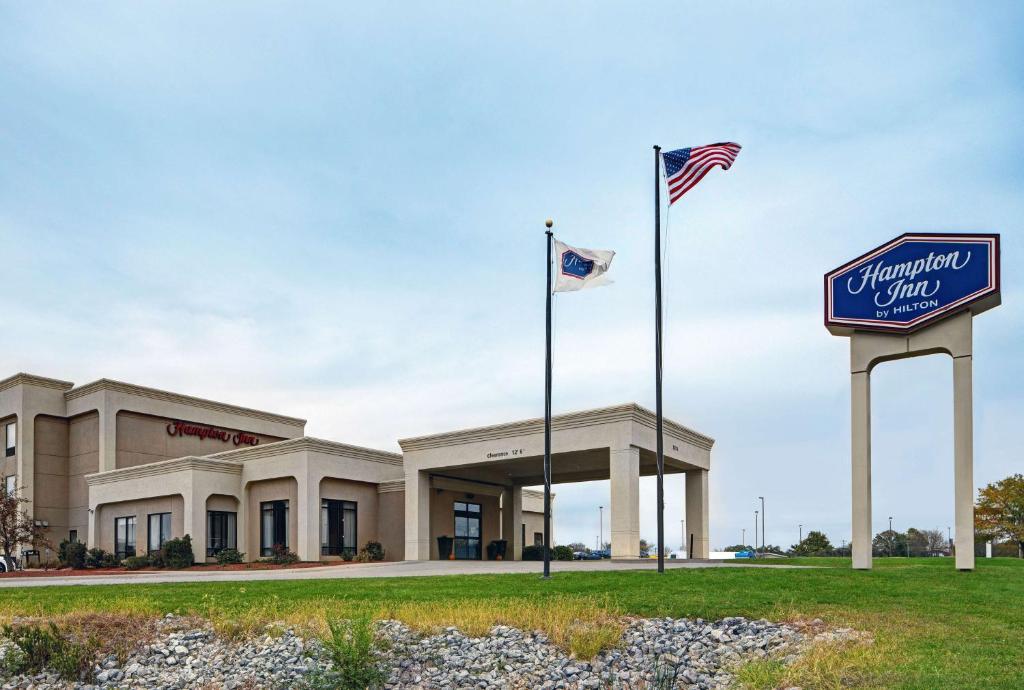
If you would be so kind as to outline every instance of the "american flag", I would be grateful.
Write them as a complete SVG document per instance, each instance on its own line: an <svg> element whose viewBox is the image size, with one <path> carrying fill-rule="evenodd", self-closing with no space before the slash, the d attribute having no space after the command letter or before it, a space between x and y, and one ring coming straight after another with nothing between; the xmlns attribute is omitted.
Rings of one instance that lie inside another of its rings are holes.
<svg viewBox="0 0 1024 690"><path fill-rule="evenodd" d="M670 206L692 188L716 165L721 166L723 170L728 170L740 151L740 145L728 142L702 146L679 149L663 153L663 157L668 187Z"/></svg>

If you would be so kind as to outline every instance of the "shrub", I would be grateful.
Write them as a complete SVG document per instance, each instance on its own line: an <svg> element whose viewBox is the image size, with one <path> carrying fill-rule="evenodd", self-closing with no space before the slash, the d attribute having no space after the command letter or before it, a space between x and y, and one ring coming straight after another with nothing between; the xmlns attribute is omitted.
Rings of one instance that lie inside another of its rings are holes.
<svg viewBox="0 0 1024 690"><path fill-rule="evenodd" d="M123 560L122 565L127 569L132 571L141 569L150 565L150 559L146 556L132 556Z"/></svg>
<svg viewBox="0 0 1024 690"><path fill-rule="evenodd" d="M77 569L81 569L85 567L86 557L86 548L85 544L77 541L73 542L65 539L60 544L58 548L58 559L62 566Z"/></svg>
<svg viewBox="0 0 1024 690"><path fill-rule="evenodd" d="M532 561L538 561L543 560L544 556L543 547L538 545L529 545L523 547L523 560Z"/></svg>
<svg viewBox="0 0 1024 690"><path fill-rule="evenodd" d="M162 550L166 567L173 569L180 569L192 566L195 562L190 535L184 535L183 537L172 539L165 541Z"/></svg>
<svg viewBox="0 0 1024 690"><path fill-rule="evenodd" d="M573 560L573 552L572 548L566 545L554 546L552 553L553 560Z"/></svg>
<svg viewBox="0 0 1024 690"><path fill-rule="evenodd" d="M13 643L17 651L13 653L9 651L3 657L4 671L10 675L24 674L35 675L42 673L46 669L51 669L67 680L92 681L93 659L97 645L94 641L84 644L76 642L51 622L48 627L34 625L24 626L3 625L3 635Z"/></svg>
<svg viewBox="0 0 1024 690"><path fill-rule="evenodd" d="M322 689L362 690L381 688L387 677L376 649L371 619L367 616L348 621L332 621L328 623L330 636L322 641L324 654L331 663L329 669L311 674L307 681L308 687Z"/></svg>
<svg viewBox="0 0 1024 690"><path fill-rule="evenodd" d="M86 553L85 560L86 567L93 568L108 567L113 559L116 565L116 559L113 555L98 547L90 548Z"/></svg>
<svg viewBox="0 0 1024 690"><path fill-rule="evenodd" d="M361 549L357 557L358 562L382 561L384 558L384 551L382 545L378 542L374 541L370 541Z"/></svg>
<svg viewBox="0 0 1024 690"><path fill-rule="evenodd" d="M344 549L342 553L342 559L347 562L351 562L355 555L354 551L349 549Z"/></svg>
<svg viewBox="0 0 1024 690"><path fill-rule="evenodd" d="M218 564L222 566L226 565L243 563L245 553L240 552L235 549L223 549L217 553L215 557Z"/></svg>
<svg viewBox="0 0 1024 690"><path fill-rule="evenodd" d="M271 556L267 559L270 563L280 565L287 565L295 563L299 560L296 554L288 549L286 545L282 544L274 544L271 548Z"/></svg>
<svg viewBox="0 0 1024 690"><path fill-rule="evenodd" d="M166 567L166 558L163 549L159 549L149 553L148 555L150 566L152 567L161 569Z"/></svg>

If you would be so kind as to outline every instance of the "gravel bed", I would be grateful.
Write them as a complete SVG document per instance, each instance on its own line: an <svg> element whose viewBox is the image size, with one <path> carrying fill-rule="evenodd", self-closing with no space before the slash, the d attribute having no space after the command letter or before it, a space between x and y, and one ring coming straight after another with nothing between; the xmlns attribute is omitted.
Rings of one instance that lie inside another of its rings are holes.
<svg viewBox="0 0 1024 690"><path fill-rule="evenodd" d="M770 655L793 659L809 641L856 638L858 633L847 629L824 631L821 624L798 628L761 620L731 618L715 621L664 618L635 620L629 624L618 647L603 652L590 662L571 658L540 633L528 633L506 626L496 626L488 637L468 637L452 627L437 635L423 636L396 621L383 621L377 628L383 643L382 659L390 673L386 688L543 688L679 688L705 690L727 687L731 679L729 670L741 661ZM321 667L319 642L301 638L288 628L238 643L218 638L209 627L182 629L182 621L170 615L158 622L156 638L129 655L122 665L113 655L98 663L94 685L66 683L53 674L2 679L1 688L42 690L73 688L94 690L122 688L255 690L302 687L304 675ZM0 641L0 660L7 647Z"/></svg>

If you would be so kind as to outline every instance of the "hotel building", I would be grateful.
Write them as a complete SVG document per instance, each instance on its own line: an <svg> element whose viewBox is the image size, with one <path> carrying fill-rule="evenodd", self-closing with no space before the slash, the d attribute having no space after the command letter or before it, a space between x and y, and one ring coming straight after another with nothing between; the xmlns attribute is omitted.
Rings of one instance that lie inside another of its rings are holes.
<svg viewBox="0 0 1024 690"><path fill-rule="evenodd" d="M374 540L383 544L386 560L439 558L438 536L453 537L455 558L487 559L487 544L501 538L508 542L507 558L521 559L523 545L543 543L542 494L523 487L542 485L543 422L536 419L400 440L401 454L304 436L303 419L105 379L82 385L24 373L0 381L0 424L5 444L0 470L6 487L28 499L26 508L54 546L64 539L78 540L124 557L156 550L169 538L190 534L196 558L212 560L221 549L232 548L245 553L246 561L268 556L273 545L284 544L304 561L336 560ZM632 404L557 416L553 420L553 483L611 479L611 537L613 558L636 558L639 554L639 476L654 472L654 421L651 412ZM695 557L707 557L707 485L712 439L665 420L666 473L686 474L686 518Z"/></svg>

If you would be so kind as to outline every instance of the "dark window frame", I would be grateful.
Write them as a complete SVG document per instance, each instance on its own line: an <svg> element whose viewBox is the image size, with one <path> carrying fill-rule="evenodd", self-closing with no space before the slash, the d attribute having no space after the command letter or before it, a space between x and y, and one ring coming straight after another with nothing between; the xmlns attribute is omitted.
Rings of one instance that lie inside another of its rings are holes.
<svg viewBox="0 0 1024 690"><path fill-rule="evenodd" d="M114 555L119 560L135 556L137 552L137 516L133 515L129 516L114 517ZM125 524L125 537L124 550L120 549L118 525L122 522ZM132 527L132 544L130 549L128 543L128 529L127 529L129 522Z"/></svg>
<svg viewBox="0 0 1024 690"><path fill-rule="evenodd" d="M355 555L358 545L358 502L340 499L321 499L320 523L321 527L321 556L339 556L349 553ZM348 519L345 514L351 515L352 524L353 544L346 544L345 535ZM325 509L327 513L328 533L325 537L323 533ZM331 539L331 527L336 527L335 533L337 537L336 541ZM332 511L337 522L332 521Z"/></svg>
<svg viewBox="0 0 1024 690"><path fill-rule="evenodd" d="M5 457L11 457L16 454L17 440L17 421L13 421L5 424L4 428L5 448ZM13 430L14 441L12 445L11 441L11 431Z"/></svg>
<svg viewBox="0 0 1024 690"><path fill-rule="evenodd" d="M453 502L454 535L453 548L457 560L483 560L483 517L482 504L464 500ZM458 536L458 521L460 517L478 520L478 537ZM470 547L470 542L475 542L475 556L463 558L458 557L459 541L465 542L461 545L464 549ZM460 510L459 505L464 507Z"/></svg>
<svg viewBox="0 0 1024 690"><path fill-rule="evenodd" d="M68 541L71 543L78 543L78 529L70 529L69 532Z"/></svg>
<svg viewBox="0 0 1024 690"><path fill-rule="evenodd" d="M207 542L206 553L207 557L212 557L226 549L237 549L237 511L207 510ZM215 527L223 529L223 535L217 535L219 541L223 541L223 545L217 546L213 544ZM215 522L219 522L223 520L223 525L215 525Z"/></svg>
<svg viewBox="0 0 1024 690"><path fill-rule="evenodd" d="M172 538L172 516L171 512L165 512L151 513L147 515L147 553L152 553L160 550L165 542ZM158 546L152 549L152 523L154 517L160 517L157 533L158 533ZM163 533L163 516L167 516L167 533L166 538Z"/></svg>
<svg viewBox="0 0 1024 690"><path fill-rule="evenodd" d="M273 555L273 546L280 544L288 548L289 527L288 523L289 513L289 502L288 499L260 502L260 553L262 558ZM267 542L267 536L264 529L264 514L268 512L272 513L272 533L270 543ZM275 539L278 535L278 527L283 524L283 539Z"/></svg>

